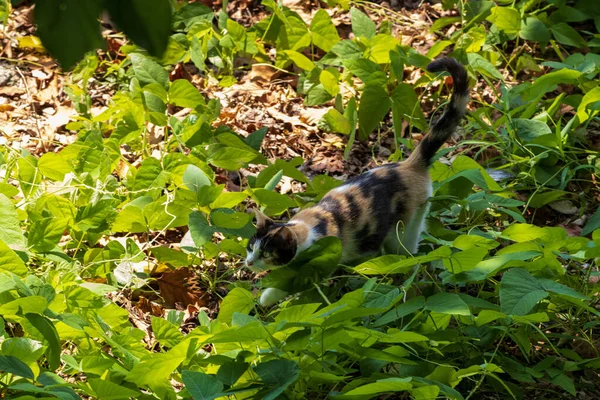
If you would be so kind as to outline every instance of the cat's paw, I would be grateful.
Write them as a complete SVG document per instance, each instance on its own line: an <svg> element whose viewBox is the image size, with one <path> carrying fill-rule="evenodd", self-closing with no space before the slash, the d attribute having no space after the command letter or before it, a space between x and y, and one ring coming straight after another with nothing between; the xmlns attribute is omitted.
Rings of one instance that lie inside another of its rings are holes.
<svg viewBox="0 0 600 400"><path fill-rule="evenodd" d="M288 293L279 289L273 288L269 288L264 290L260 297L259 303L263 306L267 307L272 305L278 302L286 297Z"/></svg>

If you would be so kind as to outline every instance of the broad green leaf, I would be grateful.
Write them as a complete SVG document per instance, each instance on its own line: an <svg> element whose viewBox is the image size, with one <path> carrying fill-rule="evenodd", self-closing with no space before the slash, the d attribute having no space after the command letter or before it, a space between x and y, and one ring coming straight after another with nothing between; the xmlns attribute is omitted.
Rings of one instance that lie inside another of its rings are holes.
<svg viewBox="0 0 600 400"><path fill-rule="evenodd" d="M309 72L315 68L315 64L309 59L304 55L296 51L290 50L285 50L284 52L294 63L298 67L304 70Z"/></svg>
<svg viewBox="0 0 600 400"><path fill-rule="evenodd" d="M250 214L244 213L243 212L225 213L217 210L211 213L211 221L218 227L230 229L238 229L242 228L247 225L251 218Z"/></svg>
<svg viewBox="0 0 600 400"><path fill-rule="evenodd" d="M367 396L371 397L374 395L386 393L393 393L406 391L412 389L413 386L410 382L410 378L387 378L378 380L374 383L370 383L351 390L341 395L336 396L335 398L341 398L357 396Z"/></svg>
<svg viewBox="0 0 600 400"><path fill-rule="evenodd" d="M0 271L6 271L22 277L26 276L28 274L28 270L22 259L6 244L0 239Z"/></svg>
<svg viewBox="0 0 600 400"><path fill-rule="evenodd" d="M187 350L190 345L190 339L182 342L167 352L163 353L150 353L141 359L139 363L135 364L125 377L126 380L140 386L160 386L167 383L169 377L173 372L187 357Z"/></svg>
<svg viewBox="0 0 600 400"><path fill-rule="evenodd" d="M55 326L44 316L34 313L26 313L24 316L44 338L47 344L47 347L45 351L46 358L50 370L56 370L60 365L61 346L59 337Z"/></svg>
<svg viewBox="0 0 600 400"><path fill-rule="evenodd" d="M265 211L268 215L276 215L281 213L289 208L297 206L295 202L287 196L270 190L264 189L256 189L253 194L259 204L267 207Z"/></svg>
<svg viewBox="0 0 600 400"><path fill-rule="evenodd" d="M253 368L255 372L265 384L272 386L268 391L266 390L261 396L262 399L267 400L274 400L287 389L286 388L296 381L300 374L300 369L297 363L291 360L283 359L278 360L274 360L261 363Z"/></svg>
<svg viewBox="0 0 600 400"><path fill-rule="evenodd" d="M402 318L406 316L422 309L425 305L425 297L419 296L411 299L397 306L393 309L387 312L380 317L373 323L372 327L377 327L385 325Z"/></svg>
<svg viewBox="0 0 600 400"><path fill-rule="evenodd" d="M586 47L586 42L580 34L572 27L566 23L559 23L551 26L550 30L555 39L560 43L566 45L575 47L580 48Z"/></svg>
<svg viewBox="0 0 600 400"><path fill-rule="evenodd" d="M546 93L556 89L559 84L573 84L582 73L580 71L563 68L565 69L554 71L547 74L536 79L531 86L526 89L523 95L525 101L530 101L539 97Z"/></svg>
<svg viewBox="0 0 600 400"><path fill-rule="evenodd" d="M426 255L408 258L396 255L386 255L373 259L367 261L355 267L354 268L355 272L367 275L385 275L399 273L406 273L417 264L429 262L449 257L451 254L451 250L447 247L442 247L435 250Z"/></svg>
<svg viewBox="0 0 600 400"><path fill-rule="evenodd" d="M379 64L389 64L391 60L390 59L390 51L395 50L400 43L396 38L388 34L378 34L369 41L369 58Z"/></svg>
<svg viewBox="0 0 600 400"><path fill-rule="evenodd" d="M49 152L42 155L38 161L38 167L41 173L46 177L52 180L57 181L62 181L67 173L72 172L73 168L60 154Z"/></svg>
<svg viewBox="0 0 600 400"><path fill-rule="evenodd" d="M424 131L428 129L428 125L421 109L420 103L412 85L403 83L399 83L392 93L391 98L392 102L391 106L392 110L392 115L395 133L398 137L402 133L401 126L401 121L406 121L412 126L414 126Z"/></svg>
<svg viewBox="0 0 600 400"><path fill-rule="evenodd" d="M165 346L171 348L175 346L182 341L183 335L179 332L178 327L173 324L165 319L151 316L151 321L152 331L155 337L159 342L161 346Z"/></svg>
<svg viewBox="0 0 600 400"><path fill-rule="evenodd" d="M211 209L224 208L233 208L247 198L248 194L244 192L221 192L215 201L210 204Z"/></svg>
<svg viewBox="0 0 600 400"><path fill-rule="evenodd" d="M554 281L549 279L538 279L538 280L546 291L573 298L578 300L589 301L590 299L586 296L567 286Z"/></svg>
<svg viewBox="0 0 600 400"><path fill-rule="evenodd" d="M218 320L225 323L230 324L234 312L246 314L254 307L254 296L248 291L240 287L236 287L228 293L221 303Z"/></svg>
<svg viewBox="0 0 600 400"><path fill-rule="evenodd" d="M579 123L583 123L589 119L593 114L597 113L598 106L598 102L600 102L600 87L595 87L587 93L583 97L577 109L577 116L579 120ZM589 108L595 108L595 110L588 113L587 107L591 105L592 107Z"/></svg>
<svg viewBox="0 0 600 400"><path fill-rule="evenodd" d="M551 37L550 32L544 23L535 17L528 17L521 22L521 28L519 32L520 37L526 40L534 41L539 42L548 42Z"/></svg>
<svg viewBox="0 0 600 400"><path fill-rule="evenodd" d="M20 226L20 222L15 206L10 199L3 194L0 193L0 241L1 241L8 245L24 246L24 238Z"/></svg>
<svg viewBox="0 0 600 400"><path fill-rule="evenodd" d="M159 196L162 190L165 186L168 180L169 174L165 171L164 171L160 161L152 157L144 160L141 165L136 174L132 189L138 195L154 195Z"/></svg>
<svg viewBox="0 0 600 400"><path fill-rule="evenodd" d="M168 94L168 99L169 103L181 107L185 107L195 109L206 104L204 98L198 89L186 79L178 79L171 83Z"/></svg>
<svg viewBox="0 0 600 400"><path fill-rule="evenodd" d="M509 35L517 34L521 27L521 16L519 11L514 8L510 7L506 7L496 6L491 9L491 13L486 19L491 22L495 24L498 28L504 32Z"/></svg>
<svg viewBox="0 0 600 400"><path fill-rule="evenodd" d="M227 361L220 367L216 375L217 379L224 384L229 386L234 385L243 374L248 370L249 364L245 362L231 361Z"/></svg>
<svg viewBox="0 0 600 400"><path fill-rule="evenodd" d="M365 37L369 39L376 35L376 24L366 15L358 9L353 7L350 12L351 16L352 30L356 37Z"/></svg>
<svg viewBox="0 0 600 400"><path fill-rule="evenodd" d="M28 246L39 252L47 252L53 249L61 239L67 227L67 222L63 219L52 217L45 218L42 218L35 220L29 229L28 236Z"/></svg>
<svg viewBox="0 0 600 400"><path fill-rule="evenodd" d="M486 325L493 321L500 319L506 318L508 316L507 315L501 312L493 310L482 310L478 315L475 320L475 322L477 326L481 326Z"/></svg>
<svg viewBox="0 0 600 400"><path fill-rule="evenodd" d="M344 134L349 134L351 130L350 122L340 113L335 108L331 108L323 117L323 121L332 132Z"/></svg>
<svg viewBox="0 0 600 400"><path fill-rule="evenodd" d="M310 30L313 44L326 52L330 51L336 43L340 41L340 38L334 25L327 11L321 7L313 17L310 26Z"/></svg>
<svg viewBox="0 0 600 400"><path fill-rule="evenodd" d="M29 313L38 314L42 314L46 309L48 304L46 298L41 296L30 296L26 297L23 297L16 299L4 304L0 305L0 315L24 315Z"/></svg>
<svg viewBox="0 0 600 400"><path fill-rule="evenodd" d="M245 166L249 162L256 158L256 153L245 149L230 147L225 147L218 150L214 153L210 155L208 161L215 166L229 170L236 170Z"/></svg>
<svg viewBox="0 0 600 400"><path fill-rule="evenodd" d="M160 57L166 49L169 36L171 32L171 5L168 0L107 0L104 4L110 14L110 18L118 27L123 32L138 45L146 49L153 56Z"/></svg>
<svg viewBox="0 0 600 400"><path fill-rule="evenodd" d="M448 258L443 259L443 264L447 271L451 273L456 274L473 269L488 253L487 249L480 247L474 247L467 250L464 250L453 254Z"/></svg>
<svg viewBox="0 0 600 400"><path fill-rule="evenodd" d="M378 64L370 60L363 58L355 58L353 59L347 59L343 61L344 67L364 82L368 82L373 74L382 72Z"/></svg>
<svg viewBox="0 0 600 400"><path fill-rule="evenodd" d="M213 376L205 374L201 372L185 370L182 373L182 379L188 391L194 400L212 400L225 395L222 392L224 387L222 383Z"/></svg>
<svg viewBox="0 0 600 400"><path fill-rule="evenodd" d="M189 164L186 169L183 175L183 181L187 188L193 192L197 194L200 192L203 187L213 185L210 179L203 170L192 164Z"/></svg>
<svg viewBox="0 0 600 400"><path fill-rule="evenodd" d="M321 84L328 93L333 97L337 96L340 90L340 87L338 83L338 77L339 73L335 70L336 74L335 76L330 70L323 70L319 76L319 80Z"/></svg>
<svg viewBox="0 0 600 400"><path fill-rule="evenodd" d="M385 89L380 86L369 85L365 89L360 99L358 115L359 121L359 138L362 140L366 140L373 131L388 113L392 103Z"/></svg>
<svg viewBox="0 0 600 400"><path fill-rule="evenodd" d="M471 313L468 306L457 294L442 292L427 298L425 305L425 309L442 314L457 315L469 316Z"/></svg>
<svg viewBox="0 0 600 400"><path fill-rule="evenodd" d="M544 238L547 236L547 232L542 228L534 225L528 224L512 224L506 229L502 232L502 236L516 242L524 242L531 241Z"/></svg>
<svg viewBox="0 0 600 400"><path fill-rule="evenodd" d="M37 33L45 47L53 57L57 58L64 70L69 70L88 52L96 49L106 47L100 31L99 17L102 9L102 3L95 1L65 0L45 0L36 5L35 20L37 27Z"/></svg>
<svg viewBox="0 0 600 400"><path fill-rule="evenodd" d="M189 222L188 220L189 230L195 245L198 247L202 246L212 238L214 232L214 228L208 224L206 217L198 211L193 211L189 216Z"/></svg>
<svg viewBox="0 0 600 400"><path fill-rule="evenodd" d="M16 357L12 356L0 355L0 370L22 377L33 380L34 378L34 374L30 367L21 361Z"/></svg>
<svg viewBox="0 0 600 400"><path fill-rule="evenodd" d="M144 86L152 83L156 83L163 87L166 91L169 87L169 76L167 71L159 64L153 60L147 57L137 53L134 53L129 56L131 58L132 66L135 76L143 87Z"/></svg>
<svg viewBox="0 0 600 400"><path fill-rule="evenodd" d="M115 232L123 232L138 233L147 231L148 227L142 211L146 205L152 203L153 199L149 196L141 196L128 203L118 214L111 228Z"/></svg>
<svg viewBox="0 0 600 400"><path fill-rule="evenodd" d="M142 394L129 388L125 387L104 379L98 378L87 379L87 384L89 384L95 395L98 399L115 400L124 400L132 398L138 398Z"/></svg>
<svg viewBox="0 0 600 400"><path fill-rule="evenodd" d="M581 235L587 235L598 229L600 229L600 206L588 221L582 230Z"/></svg>
<svg viewBox="0 0 600 400"><path fill-rule="evenodd" d="M504 79L501 73L497 70L493 64L483 57L476 53L469 53L467 56L470 66L477 71L482 74L488 77L497 79L502 80Z"/></svg>
<svg viewBox="0 0 600 400"><path fill-rule="evenodd" d="M514 128L518 136L526 143L530 142L542 136L547 135L554 135L549 126L545 122L531 119L526 119L516 118L512 120L513 129Z"/></svg>
<svg viewBox="0 0 600 400"><path fill-rule="evenodd" d="M246 144L256 151L259 151L263 140L265 136L268 131L268 127L264 127L247 136L245 139Z"/></svg>
<svg viewBox="0 0 600 400"><path fill-rule="evenodd" d="M506 314L511 315L527 315L539 301L547 297L548 294L541 283L525 270L520 268L514 268L505 272L502 278L499 291L500 299L501 311Z"/></svg>

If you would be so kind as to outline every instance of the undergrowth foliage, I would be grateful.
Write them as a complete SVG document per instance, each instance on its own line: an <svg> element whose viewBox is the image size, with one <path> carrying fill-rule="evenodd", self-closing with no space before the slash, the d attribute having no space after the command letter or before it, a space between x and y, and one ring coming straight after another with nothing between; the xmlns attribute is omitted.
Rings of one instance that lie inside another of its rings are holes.
<svg viewBox="0 0 600 400"><path fill-rule="evenodd" d="M459 28L422 55L392 36L393 12L377 26L367 14L382 11L374 3L331 0L327 4L351 15L353 39L341 39L328 11L320 8L309 23L293 11L272 0L262 0L269 16L248 28L200 3L183 5L160 1L118 1L40 0L35 7L38 32L48 50L67 68L103 42L97 17L103 7L134 42L120 49L127 56L116 64L88 54L75 66L68 92L79 114L68 126L78 139L58 152L37 156L5 147L0 154L0 397L77 399L81 396L103 399L330 398L366 399L388 394L420 399L481 397L496 392L501 398L521 398L529 386L552 397L596 390L599 370L597 261L600 257L600 212L598 208L598 153L589 145L592 132L598 129L600 55L600 10L594 0L521 2L443 1L446 8L458 8L457 16L436 19L430 29L440 32L453 23ZM255 231L247 206L254 203L270 216L285 218L291 209L311 205L341 181L325 174L309 178L299 171L303 159L268 160L260 151L266 127L243 138L226 126L214 126L221 110L218 99L206 99L187 79L169 79L171 65L188 62L224 87L235 83L239 59L271 64L298 74L298 90L307 105L330 107L321 122L322 128L348 137L346 158L354 140L366 140L389 116L398 148L389 161L401 160L413 144L402 130L425 131L429 123L420 106L425 94L433 93L434 102L446 95L436 76L423 72L415 85L403 82L406 70L420 69L447 50L467 66L472 82L482 81L495 92L493 102L475 94L476 109L466 117L463 146L449 160L436 160L431 171L434 187L429 225L419 253L411 257L384 255L355 266L338 266L342 248L334 237L318 241L299 262L264 277L258 287L278 287L298 294L272 309L259 308L251 282L233 278L233 270L241 265L247 240ZM182 267L197 270L202 284L214 293L227 286L216 319L201 311L193 329L181 330L184 312L171 310L162 318L150 317L152 335L132 323L115 293L144 293L157 273ZM579 236L569 236L563 227L535 226L535 213L559 202L574 205L579 216L589 216ZM88 84L100 66L118 89L103 114L92 116ZM216 178L221 171L236 171L251 165L263 166L259 173L244 180L240 192L229 192ZM306 191L289 197L274 190L284 175L305 184ZM545 66L545 74L514 85L525 72L539 72ZM64 46L61 41L81 32L76 46ZM218 275L216 266L224 263L232 268ZM192 110L183 118L176 115L183 107ZM10 8L1 1L0 14Z"/></svg>

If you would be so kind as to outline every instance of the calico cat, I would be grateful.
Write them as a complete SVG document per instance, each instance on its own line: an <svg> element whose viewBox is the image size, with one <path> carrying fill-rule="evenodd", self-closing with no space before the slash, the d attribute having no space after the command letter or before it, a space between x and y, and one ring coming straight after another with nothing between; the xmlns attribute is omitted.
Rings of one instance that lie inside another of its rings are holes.
<svg viewBox="0 0 600 400"><path fill-rule="evenodd" d="M441 58L430 63L426 68L431 72L448 71L453 78L453 91L451 99L442 116L433 126L412 154L404 161L375 168L349 180L326 194L315 206L302 210L287 222L276 222L255 209L257 221L257 234L248 242L246 264L251 270L258 272L283 266L322 237L335 236L341 240L343 252L341 263L346 263L361 257L377 254L383 248L388 253L417 253L419 237L424 228L424 221L428 208L428 199L433 192L428 170L434 156L455 130L465 113L469 98L468 78L465 68L453 58ZM262 305L270 305L284 298L288 294L278 289L270 288L263 292L260 301Z"/></svg>

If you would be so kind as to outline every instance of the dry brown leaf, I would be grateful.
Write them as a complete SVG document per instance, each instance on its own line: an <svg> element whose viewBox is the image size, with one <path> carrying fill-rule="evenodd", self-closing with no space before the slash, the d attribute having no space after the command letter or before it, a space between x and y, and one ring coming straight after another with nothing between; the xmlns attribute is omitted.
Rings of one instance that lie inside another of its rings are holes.
<svg viewBox="0 0 600 400"><path fill-rule="evenodd" d="M192 304L199 306L203 306L205 303L204 297L205 293L197 293L193 286L193 282L195 277L192 271L189 268L183 267L175 270L163 273L157 280L159 287L160 293L166 304L173 305L176 303L180 303L185 306Z"/></svg>

